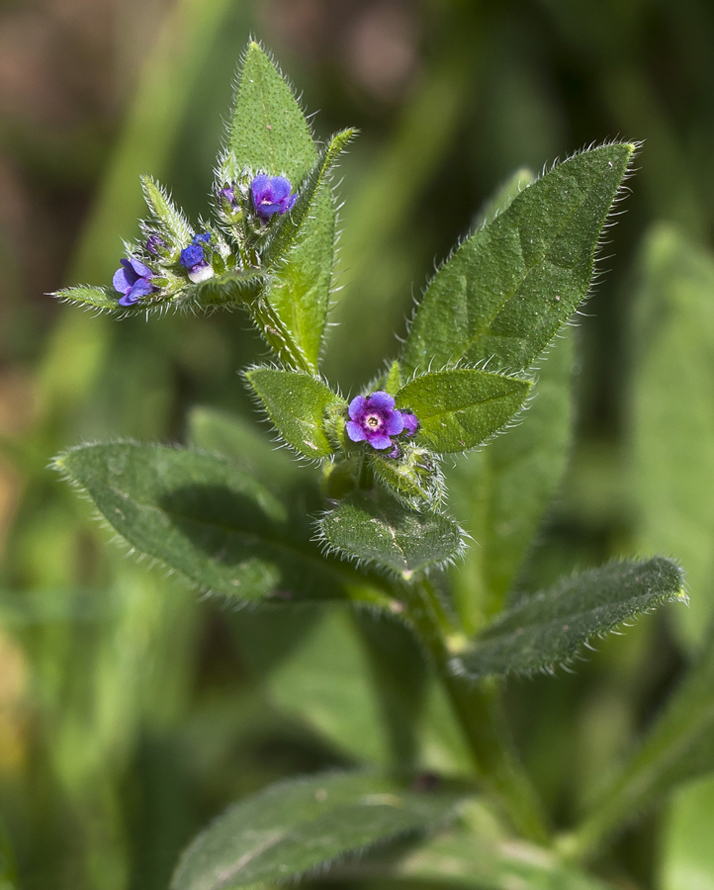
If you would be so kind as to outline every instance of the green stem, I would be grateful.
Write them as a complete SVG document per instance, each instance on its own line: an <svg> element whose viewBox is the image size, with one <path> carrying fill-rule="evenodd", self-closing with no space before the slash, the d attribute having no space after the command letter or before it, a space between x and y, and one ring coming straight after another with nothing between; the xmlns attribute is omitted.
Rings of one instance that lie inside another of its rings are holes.
<svg viewBox="0 0 714 890"><path fill-rule="evenodd" d="M260 298L247 305L249 311L255 323L276 355L287 368L312 374L316 371L294 340L275 310L265 298Z"/></svg>
<svg viewBox="0 0 714 890"><path fill-rule="evenodd" d="M432 586L422 577L414 581L408 588L408 611L415 628L430 651L455 713L461 725L473 756L477 770L502 805L515 828L525 837L538 843L547 843L551 836L536 793L511 744L501 706L498 686L493 682L479 684L453 672L451 665L453 654L449 647L449 641L459 639Z"/></svg>

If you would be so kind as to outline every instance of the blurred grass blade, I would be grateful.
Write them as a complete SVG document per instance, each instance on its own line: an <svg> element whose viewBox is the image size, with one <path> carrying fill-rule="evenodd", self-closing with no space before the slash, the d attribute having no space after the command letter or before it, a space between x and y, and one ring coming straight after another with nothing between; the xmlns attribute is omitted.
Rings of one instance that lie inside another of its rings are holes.
<svg viewBox="0 0 714 890"><path fill-rule="evenodd" d="M643 562L616 562L566 578L553 587L527 596L503 613L477 637L470 648L454 659L454 670L478 678L516 673L526 674L571 662L585 643L595 635L603 635L630 619L646 612L663 603L685 599L682 570L670 560L657 557Z"/></svg>
<svg viewBox="0 0 714 890"><path fill-rule="evenodd" d="M553 169L518 195L501 214L466 240L432 279L415 313L402 358L406 375L434 364L440 366L465 360L474 363L493 359L495 368L517 371L528 367L572 314L589 289L593 273L594 255L605 223L635 149L633 144L610 144L578 154Z"/></svg>
<svg viewBox="0 0 714 890"><path fill-rule="evenodd" d="M410 884L445 887L453 886L478 890L614 890L613 887L571 865L564 864L549 850L520 839L516 840L500 834L489 818L480 814L479 824L470 830L460 827L427 839L423 844L407 846L406 852L402 849L366 857L337 870L335 877L393 881Z"/></svg>
<svg viewBox="0 0 714 890"><path fill-rule="evenodd" d="M714 612L714 404L714 257L711 252L691 244L685 236L670 226L660 225L649 231L642 249L639 282L632 333L636 346L631 428L633 493L637 507L637 542L639 549L675 554L686 569L692 607L674 616L681 640L690 648L700 646Z"/></svg>
<svg viewBox="0 0 714 890"><path fill-rule="evenodd" d="M571 378L573 359L574 334L569 330L538 362L540 369L533 397L520 423L482 449L466 456L445 470L451 508L478 544L467 550L464 560L451 569L456 606L469 633L499 612L533 542L562 477L568 456L573 416Z"/></svg>
<svg viewBox="0 0 714 890"><path fill-rule="evenodd" d="M662 800L683 782L711 772L714 768L714 640L711 639L704 655L686 676L643 743L608 785L576 836L578 849L589 851L594 849L614 830L642 812L645 808Z"/></svg>
<svg viewBox="0 0 714 890"><path fill-rule="evenodd" d="M714 776L709 776L699 781L686 785L677 792L669 806L664 827L661 831L661 852L659 858L659 873L658 890L680 890L684 888L700 888L704 890L714 887L714 847L711 841L712 814L714 814Z"/></svg>
<svg viewBox="0 0 714 890"><path fill-rule="evenodd" d="M420 512L407 508L388 494L376 490L369 493L355 493L344 500L334 509L325 514L319 522L320 531L329 548L357 562L372 563L408 579L414 574L431 566L444 564L459 556L463 548L463 532L453 520L439 513Z"/></svg>
<svg viewBox="0 0 714 890"><path fill-rule="evenodd" d="M91 214L70 274L70 279L101 280L115 266L121 237L129 237L136 229L136 218L141 215L142 201L139 176L148 172L158 177L163 174L180 127L187 112L193 86L225 18L232 6L230 0L179 0L165 19L156 42L148 53L120 140Z"/></svg>
<svg viewBox="0 0 714 890"><path fill-rule="evenodd" d="M311 530L302 498L297 504L301 514L290 517L285 506L257 481L230 462L213 455L161 446L141 446L127 442L76 447L57 458L54 465L88 494L107 521L132 548L171 567L204 589L243 600L343 598L350 595L379 602L383 595L361 583L353 589L345 567L327 562L311 541Z"/></svg>
<svg viewBox="0 0 714 890"><path fill-rule="evenodd" d="M496 192L484 205L477 216L474 227L475 229L489 224L499 215L509 207L512 202L525 188L531 184L536 177L532 171L526 168L520 168L513 173L500 187Z"/></svg>
<svg viewBox="0 0 714 890"><path fill-rule="evenodd" d="M189 444L194 448L219 454L233 461L242 469L257 476L260 482L272 490L278 490L282 486L289 486L298 479L304 482L310 473L307 467L299 465L285 449L278 448L256 425L254 421L210 407L196 406L189 411L187 422L187 436Z"/></svg>
<svg viewBox="0 0 714 890"><path fill-rule="evenodd" d="M224 890L259 883L280 883L297 878L317 868L323 870L337 859L364 851L376 843L414 832L426 830L449 820L464 796L452 791L415 792L398 781L367 773L330 773L319 776L285 781L234 805L197 838L184 854L172 881L172 890Z"/></svg>

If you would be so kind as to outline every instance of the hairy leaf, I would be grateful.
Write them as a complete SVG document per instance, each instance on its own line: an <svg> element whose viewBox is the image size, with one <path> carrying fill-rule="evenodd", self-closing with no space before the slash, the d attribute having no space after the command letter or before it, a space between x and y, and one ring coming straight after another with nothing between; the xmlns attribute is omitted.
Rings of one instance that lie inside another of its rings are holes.
<svg viewBox="0 0 714 890"><path fill-rule="evenodd" d="M683 589L683 573L674 562L657 557L643 562L616 562L566 578L553 587L526 597L502 614L477 637L469 649L454 660L454 669L478 677L532 672L570 661L591 637L604 634L626 621L666 602L686 599Z"/></svg>
<svg viewBox="0 0 714 890"><path fill-rule="evenodd" d="M320 380L307 374L264 367L257 367L246 372L245 377L265 406L271 419L280 434L288 444L306 457L317 459L326 457L333 453L334 449L325 431L325 415L330 408L346 407L346 403Z"/></svg>
<svg viewBox="0 0 714 890"><path fill-rule="evenodd" d="M467 455L446 470L451 509L479 544L467 550L464 561L453 567L454 596L464 624L471 632L500 611L560 482L568 455L573 413L570 378L573 361L573 337L571 332L558 341L538 362L540 369L532 400L520 423L485 448Z"/></svg>
<svg viewBox="0 0 714 890"><path fill-rule="evenodd" d="M93 286L73 286L56 291L53 295L61 300L100 310L116 311L123 308L118 305L119 295L113 288Z"/></svg>
<svg viewBox="0 0 714 890"><path fill-rule="evenodd" d="M442 366L464 360L474 363L491 359L497 367L515 371L528 367L584 298L591 283L595 250L604 224L635 147L631 144L611 144L577 154L523 190L502 213L467 239L432 279L416 312L404 350L403 363L407 375L435 363Z"/></svg>
<svg viewBox="0 0 714 890"><path fill-rule="evenodd" d="M376 489L370 493L358 492L348 497L320 520L319 524L322 535L331 548L352 559L377 564L406 578L433 565L443 564L460 555L463 547L463 532L453 520L439 513L418 512L405 507L388 495Z"/></svg>
<svg viewBox="0 0 714 890"><path fill-rule="evenodd" d="M297 200L289 213L283 216L270 239L264 254L264 259L267 264L272 265L283 257L294 242L309 214L313 211L318 192L332 168L354 134L354 129L346 129L333 136L310 173L300 186Z"/></svg>
<svg viewBox="0 0 714 890"><path fill-rule="evenodd" d="M285 175L295 187L311 170L317 159L317 151L306 119L291 89L268 56L257 43L251 42L248 46L238 80L234 110L229 127L228 148L234 168L227 170L227 180L236 179L246 167L256 172L263 171L272 175Z"/></svg>
<svg viewBox="0 0 714 890"><path fill-rule="evenodd" d="M284 173L296 189L317 164L318 155L308 124L292 91L268 57L255 42L248 47L239 79L223 172L226 181L236 180L246 168L275 175ZM272 279L267 299L293 337L310 369L316 370L326 320L333 274L335 229L335 213L329 184L323 178L296 240Z"/></svg>
<svg viewBox="0 0 714 890"><path fill-rule="evenodd" d="M476 369L456 369L425 373L416 377L399 390L396 397L397 408L413 412L419 420L419 429L416 441L437 452L446 453L464 451L481 444L486 438L505 425L522 407L532 386L530 381L499 375Z"/></svg>
<svg viewBox="0 0 714 890"><path fill-rule="evenodd" d="M56 467L85 491L112 527L137 551L159 560L205 589L239 599L315 599L353 597L370 601L383 601L383 595L374 587L355 581L335 562L326 561L312 542L304 497L295 500L295 515L290 516L288 509L251 475L238 469L233 462L208 454L156 445L144 446L122 442L81 446L56 458Z"/></svg>
<svg viewBox="0 0 714 890"><path fill-rule="evenodd" d="M285 882L380 842L447 822L464 796L452 791L417 792L395 780L368 773L329 773L319 776L285 781L234 805L197 838L183 855L171 885L172 890L225 890L257 883Z"/></svg>
<svg viewBox="0 0 714 890"><path fill-rule="evenodd" d="M149 176L142 176L141 181L145 199L155 222L158 223L166 240L176 249L182 249L190 243L195 233L183 214L174 204L166 191L162 186Z"/></svg>

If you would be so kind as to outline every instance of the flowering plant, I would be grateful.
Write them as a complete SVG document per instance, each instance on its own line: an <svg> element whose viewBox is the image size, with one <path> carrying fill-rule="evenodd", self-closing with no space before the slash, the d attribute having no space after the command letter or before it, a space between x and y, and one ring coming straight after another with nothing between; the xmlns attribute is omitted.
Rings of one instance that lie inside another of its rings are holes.
<svg viewBox="0 0 714 890"><path fill-rule="evenodd" d="M272 361L245 370L243 378L283 444L314 467L298 468L281 453L261 454L258 473L246 466L247 435L238 422L225 421L237 447L228 447L204 423L186 449L124 442L83 445L56 458L56 466L89 496L105 519L133 549L162 562L205 591L245 603L340 601L384 615L420 645L407 671L417 672L422 652L445 698L445 707L464 740L470 762L435 763L424 751L398 760L395 771L336 772L284 783L230 809L193 842L175 871L174 890L217 890L304 877L330 865L343 874L424 878L479 872L482 887L531 886L603 887L581 865L632 811L662 792L663 781L648 768L662 750L662 737L651 741L643 762L616 779L580 825L557 837L510 738L502 708L501 679L570 663L588 641L665 602L684 599L682 571L669 559L623 560L565 578L558 585L522 599L512 596L520 568L558 483L567 449L573 341L565 325L589 291L598 242L631 161L635 144L614 142L575 155L520 190L509 185L432 279L417 306L400 355L348 402L320 373L319 364L334 277L335 207L330 172L354 133L345 129L320 148L289 86L259 45L251 43L244 59L226 146L219 159L213 193L213 219L193 226L156 181L143 179L149 211L140 242L128 245L111 287L75 287L58 292L62 299L119 314L240 306L247 312L270 350ZM516 836L528 855L518 855L505 843ZM477 539L478 559L465 543L470 533ZM483 455L493 460L493 472L484 470ZM448 488L455 516L445 507ZM444 456L462 456L449 468ZM286 480L287 498L274 479Z"/></svg>

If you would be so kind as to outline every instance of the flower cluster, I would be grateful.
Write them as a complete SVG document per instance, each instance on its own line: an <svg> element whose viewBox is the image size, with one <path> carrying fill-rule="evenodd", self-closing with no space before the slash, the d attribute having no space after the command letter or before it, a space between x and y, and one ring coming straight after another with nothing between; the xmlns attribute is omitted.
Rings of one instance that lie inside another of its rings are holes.
<svg viewBox="0 0 714 890"><path fill-rule="evenodd" d="M227 245L219 233L206 231L196 234L188 245L177 243L171 233L159 223L144 224L144 231L147 237L145 244L137 249L137 253L153 265L155 261L163 269L157 272L138 259L131 257L123 259L113 279L114 288L120 294L119 305L127 307L134 305L142 298L162 291L162 296L173 296L180 290L186 274L192 283L197 284L207 280L228 267L228 258L239 258L236 267L240 268L246 254L241 248L241 244L255 243L272 219L291 210L298 197L287 178L260 173L250 178L250 173L242 183L225 184L217 190L219 220L222 224L221 229L237 242L232 248ZM178 267L183 270L183 274L177 277Z"/></svg>
<svg viewBox="0 0 714 890"><path fill-rule="evenodd" d="M395 400L391 395L383 391L377 391L366 397L361 395L354 398L349 405L349 419L346 423L347 434L351 441L356 442L366 441L371 447L377 450L392 449L388 457L398 457L401 453L398 444L394 442L393 438L403 433L409 436L414 436L418 429L418 420L414 414L400 411L395 408Z"/></svg>

